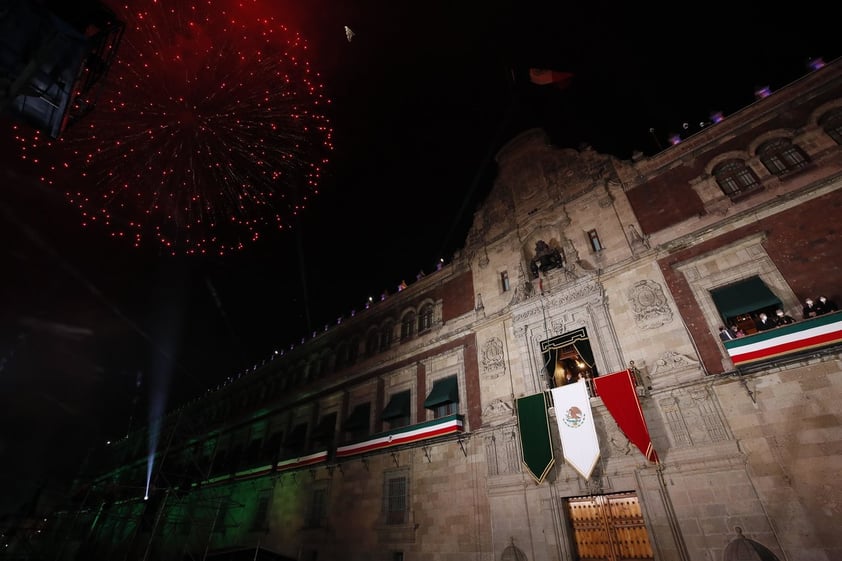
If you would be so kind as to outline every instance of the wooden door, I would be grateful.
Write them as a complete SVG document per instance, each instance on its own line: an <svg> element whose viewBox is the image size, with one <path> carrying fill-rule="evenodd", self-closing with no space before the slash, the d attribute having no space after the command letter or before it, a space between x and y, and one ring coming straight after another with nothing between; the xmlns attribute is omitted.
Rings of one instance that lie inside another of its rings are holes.
<svg viewBox="0 0 842 561"><path fill-rule="evenodd" d="M639 502L635 492L573 498L567 500L568 516L572 526L576 552L579 560L609 561L654 560L652 551Z"/></svg>

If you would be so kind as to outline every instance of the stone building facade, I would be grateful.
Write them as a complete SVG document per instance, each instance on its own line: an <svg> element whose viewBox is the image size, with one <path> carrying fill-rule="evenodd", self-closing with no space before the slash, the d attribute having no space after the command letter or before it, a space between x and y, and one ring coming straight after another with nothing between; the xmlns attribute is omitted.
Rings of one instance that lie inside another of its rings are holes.
<svg viewBox="0 0 842 561"><path fill-rule="evenodd" d="M835 311L815 322L801 318L806 298L842 298L842 249L838 219L842 205L842 64L835 61L652 157L622 160L592 151L554 148L541 130L525 131L497 154L498 175L459 253L447 264L211 393L166 415L162 423L148 500L143 500L149 430L140 431L95 457L96 479L78 479L75 508L51 514L39 547L59 552L55 559L203 559L241 548L255 557L322 561L655 559L669 561L736 559L736 549L755 551L758 560L831 561L842 557L842 486L837 475L842 459L840 336ZM572 335L589 344L591 404L601 455L588 479L565 463L554 408L547 409L554 461L538 480L526 471L517 401L561 385L548 367L547 344ZM659 461L650 461L629 439L592 386L592 379L629 369L634 364L637 400ZM752 332L757 312L779 307L799 322L774 331ZM717 328L734 322L750 332L736 343L721 341Z"/></svg>

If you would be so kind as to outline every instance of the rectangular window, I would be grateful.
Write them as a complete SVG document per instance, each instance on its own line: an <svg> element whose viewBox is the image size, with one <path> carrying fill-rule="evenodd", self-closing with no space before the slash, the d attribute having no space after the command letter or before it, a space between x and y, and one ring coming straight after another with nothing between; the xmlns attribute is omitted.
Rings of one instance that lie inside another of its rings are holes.
<svg viewBox="0 0 842 561"><path fill-rule="evenodd" d="M214 529L213 529L215 533L224 533L226 529L226 520L228 509L228 504L221 501L218 506L216 519L214 525Z"/></svg>
<svg viewBox="0 0 842 561"><path fill-rule="evenodd" d="M289 457L302 453L305 449L308 424L305 422L296 425L288 435L284 443L284 456Z"/></svg>
<svg viewBox="0 0 842 561"><path fill-rule="evenodd" d="M310 450L328 450L331 454L334 445L336 425L337 413L333 412L323 416L312 432L310 439Z"/></svg>
<svg viewBox="0 0 842 561"><path fill-rule="evenodd" d="M736 324L744 329L750 328L751 332L755 332L751 315L764 311L773 315L775 309L782 306L781 301L758 276L754 276L725 286L716 288L710 291L711 297L725 325ZM740 324L743 317L748 322L745 326Z"/></svg>
<svg viewBox="0 0 842 561"><path fill-rule="evenodd" d="M370 413L371 409L369 401L365 403L356 405L349 416L345 421L343 428L347 436L351 440L360 440L368 436L370 424Z"/></svg>
<svg viewBox="0 0 842 561"><path fill-rule="evenodd" d="M398 525L405 524L408 519L408 482L405 473L393 474L386 474L384 503L385 511L385 520L387 525Z"/></svg>
<svg viewBox="0 0 842 561"><path fill-rule="evenodd" d="M251 529L255 531L268 529L268 517L270 497L267 493L267 495L261 495L258 499L257 505L255 510Z"/></svg>
<svg viewBox="0 0 842 561"><path fill-rule="evenodd" d="M507 270L500 273L501 284L502 292L506 292L510 290L510 282Z"/></svg>
<svg viewBox="0 0 842 561"><path fill-rule="evenodd" d="M594 252L598 252L604 249L603 245L602 245L597 232L594 228L594 230L589 230L587 233L591 247Z"/></svg>
<svg viewBox="0 0 842 561"><path fill-rule="evenodd" d="M224 449L217 449L213 462L212 475L217 475L226 473L228 469L229 465L229 458L228 451Z"/></svg>
<svg viewBox="0 0 842 561"><path fill-rule="evenodd" d="M178 524L179 534L182 536L189 536L191 532L192 528L192 512L188 511L183 520Z"/></svg>
<svg viewBox="0 0 842 561"><path fill-rule="evenodd" d="M388 404L383 410L381 414L381 419L389 423L389 428L397 428L409 425L411 412L411 393L409 389L392 395Z"/></svg>
<svg viewBox="0 0 842 561"><path fill-rule="evenodd" d="M261 457L263 463L274 462L277 458L280 448L284 438L284 434L282 430L278 430L271 435L264 445Z"/></svg>
<svg viewBox="0 0 842 561"><path fill-rule="evenodd" d="M262 443L262 437L257 438L253 438L246 449L244 456L244 465L251 467L255 465L259 462Z"/></svg>
<svg viewBox="0 0 842 561"><path fill-rule="evenodd" d="M456 376L451 376L435 381L431 390L424 403L424 407L433 411L436 419L453 414L458 413L459 396L458 387L458 381Z"/></svg>
<svg viewBox="0 0 842 561"><path fill-rule="evenodd" d="M434 408L434 412L435 418L440 418L459 413L458 412L458 403L445 403Z"/></svg>
<svg viewBox="0 0 842 561"><path fill-rule="evenodd" d="M313 490L307 523L308 527L315 528L324 527L327 511L327 488L317 488Z"/></svg>

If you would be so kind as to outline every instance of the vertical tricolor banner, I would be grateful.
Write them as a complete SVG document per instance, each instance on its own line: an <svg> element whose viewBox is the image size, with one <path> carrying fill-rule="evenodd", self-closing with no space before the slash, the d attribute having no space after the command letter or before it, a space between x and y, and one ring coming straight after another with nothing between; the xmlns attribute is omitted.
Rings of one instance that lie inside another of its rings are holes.
<svg viewBox="0 0 842 561"><path fill-rule="evenodd" d="M554 464L554 458L547 411L548 407L546 394L544 392L517 399L516 406L521 443L522 459L524 465L537 484L542 482Z"/></svg>
<svg viewBox="0 0 842 561"><path fill-rule="evenodd" d="M658 464L659 460L652 443L635 388L631 373L627 370L593 378L597 393L623 433L630 441L636 445L648 460Z"/></svg>
<svg viewBox="0 0 842 561"><path fill-rule="evenodd" d="M600 451L586 383L582 380L578 382L551 389L559 432L565 460L580 474L588 480L599 457Z"/></svg>

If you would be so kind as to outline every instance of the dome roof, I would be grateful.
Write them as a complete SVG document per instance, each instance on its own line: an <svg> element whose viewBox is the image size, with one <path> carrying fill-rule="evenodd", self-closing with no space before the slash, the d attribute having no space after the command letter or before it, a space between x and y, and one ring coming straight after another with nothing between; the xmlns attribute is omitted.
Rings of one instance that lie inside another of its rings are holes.
<svg viewBox="0 0 842 561"><path fill-rule="evenodd" d="M511 538L511 544L505 548L502 554L501 553L500 561L528 561L528 558L524 552L514 545L514 538Z"/></svg>
<svg viewBox="0 0 842 561"><path fill-rule="evenodd" d="M761 544L753 540L746 538L742 535L742 528L736 526L737 537L726 546L723 556L723 561L779 561L778 557L767 548Z"/></svg>

